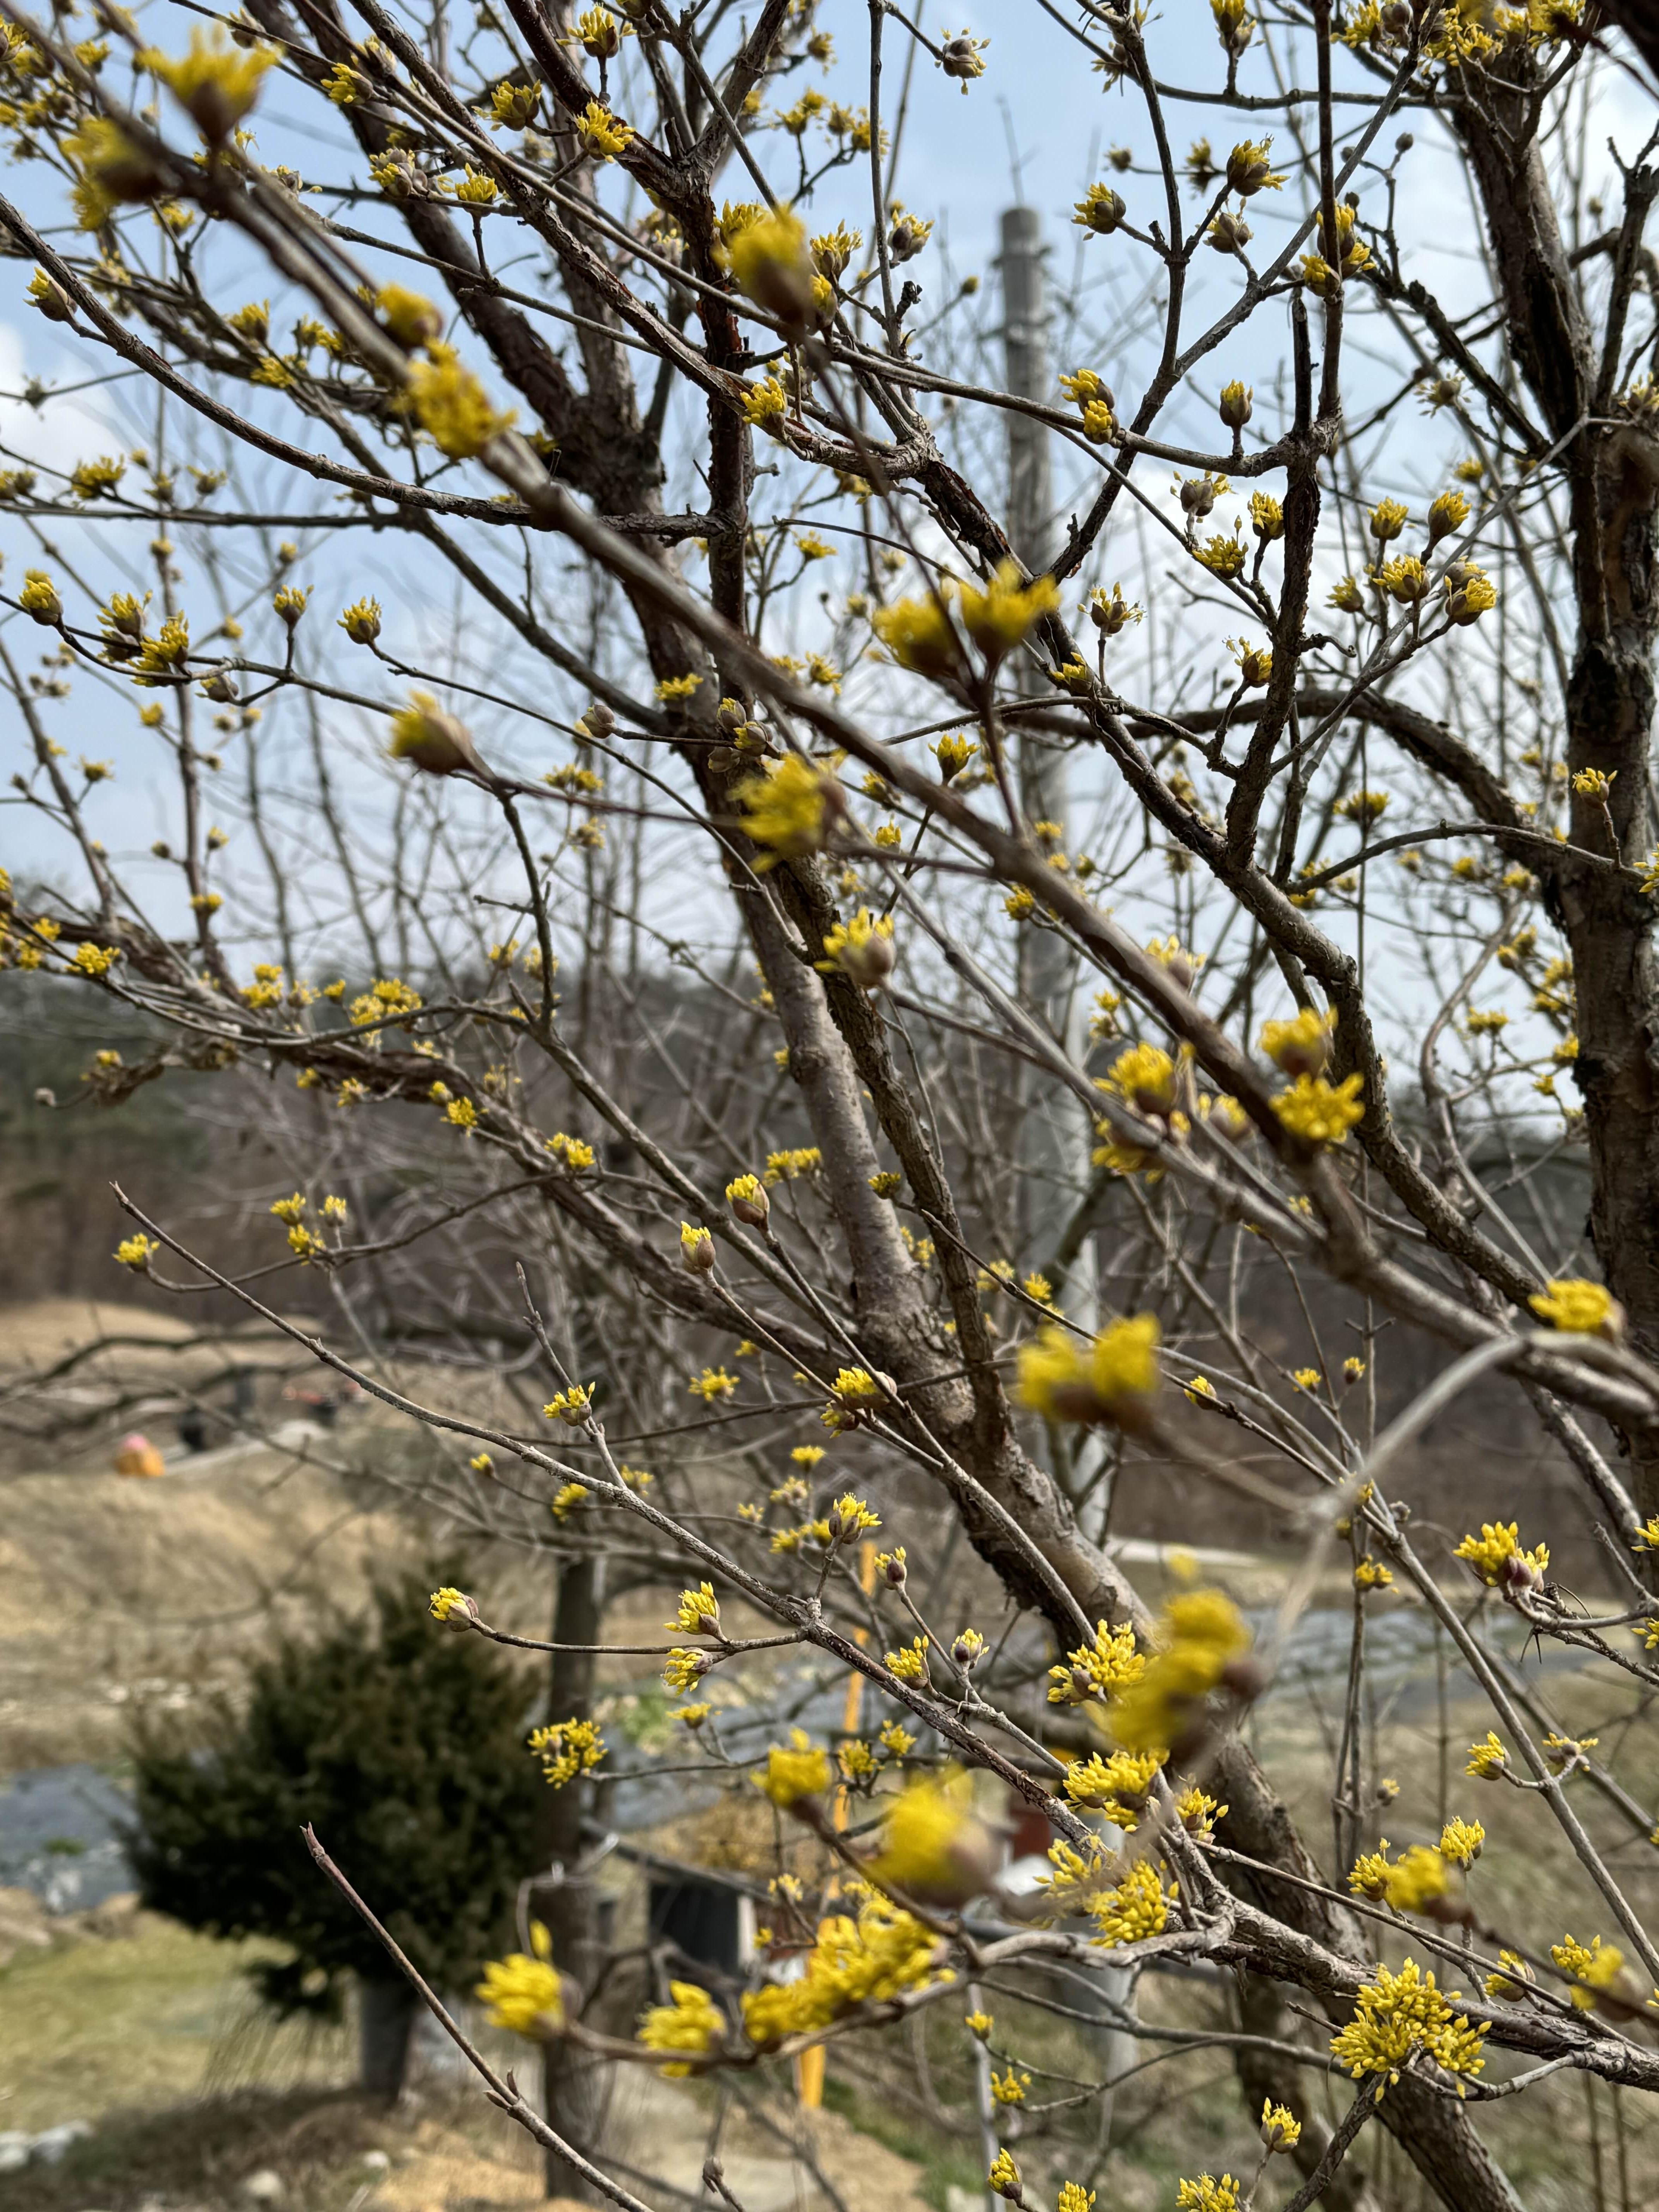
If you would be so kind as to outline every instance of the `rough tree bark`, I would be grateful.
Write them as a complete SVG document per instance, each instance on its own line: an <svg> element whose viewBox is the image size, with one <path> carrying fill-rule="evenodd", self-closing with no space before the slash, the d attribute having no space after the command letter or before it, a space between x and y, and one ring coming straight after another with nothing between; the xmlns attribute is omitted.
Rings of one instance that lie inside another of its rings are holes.
<svg viewBox="0 0 1659 2212"><path fill-rule="evenodd" d="M1644 162L1626 172L1626 215L1612 251L1612 294L1599 357L1559 228L1537 137L1534 64L1517 59L1507 85L1493 73L1481 98L1462 102L1456 118L1479 188L1505 311L1508 346L1542 421L1539 450L1558 447L1570 502L1574 633L1566 694L1566 765L1573 779L1571 843L1626 865L1643 861L1654 845L1650 783L1659 589L1654 521L1659 504L1659 406L1618 390L1626 311L1641 269L1643 233L1659 186L1659 170ZM1592 1180L1591 1232L1609 1286L1625 1307L1635 1342L1650 1358L1659 1352L1659 975L1653 952L1654 903L1631 873L1565 856L1546 873L1546 889L1572 951L1578 1042L1575 1073L1583 1097ZM1644 1516L1659 1511L1659 1436L1650 1431L1628 1438L1636 1501Z"/></svg>
<svg viewBox="0 0 1659 2212"><path fill-rule="evenodd" d="M598 1893L590 1882L556 1879L538 1881L532 1891L531 1912L547 1927L566 1987L567 2002L578 2013L592 1990L603 1955ZM598 2157L605 2096L605 2075L602 2064L563 2039L543 2045L544 2112L559 2134L590 2157ZM559 1570L550 1639L556 1644L592 1646L599 1641L604 1612L604 1561L592 1556L566 1560ZM540 1808L536 1841L538 1869L556 1875L573 1867L581 1856L581 1826L592 1790L580 1778L558 1790L548 1790ZM595 1663L592 1651L563 1650L551 1655L547 1709L549 1720L588 1717L592 1709ZM606 2201L565 2159L550 2148L544 2155L546 2193L598 2204Z"/></svg>

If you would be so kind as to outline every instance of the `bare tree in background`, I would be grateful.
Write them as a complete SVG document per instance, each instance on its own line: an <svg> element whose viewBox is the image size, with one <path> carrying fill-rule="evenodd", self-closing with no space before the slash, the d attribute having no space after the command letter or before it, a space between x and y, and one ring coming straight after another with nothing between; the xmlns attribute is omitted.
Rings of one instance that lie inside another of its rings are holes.
<svg viewBox="0 0 1659 2212"><path fill-rule="evenodd" d="M1077 2002L1163 2058L1191 2033L1231 2054L1264 2146L1237 2185L1183 2180L1182 2204L1522 2203L1489 2147L1517 2089L1546 2116L1656 2089L1651 1595L1659 1530L1659 1135L1651 732L1658 465L1652 96L1616 26L1572 0L1144 10L1008 0L985 40L933 33L883 0L414 10L258 0L223 33L180 13L5 15L13 187L0 218L34 305L145 430L140 448L0 477L13 556L0 662L25 744L10 817L42 857L14 872L7 958L122 1001L161 1038L145 1060L94 1060L86 1092L110 1102L174 1067L212 1074L295 1163L262 1251L210 1260L143 1193L119 1258L158 1283L218 1285L426 1435L394 1480L465 1524L557 1556L543 1952L495 1963L496 2014L548 2046L547 2116L491 2077L564 2188L635 2202L605 2176L598 2067L629 2062L728 2075L950 2012L979 1987L1001 2139L996 2189L1112 2187L1114 2080L1032 2072L996 2011ZM657 1990L637 2038L614 2021L583 1850L605 1765L590 1708L608 1607L688 1573L666 1663L688 1766L750 1790L714 1692L764 1706L780 1648L857 1674L884 1703L827 1753L779 1728L762 1780L779 1813L777 1927L743 1990ZM992 97L999 58L1025 42L1101 89L1115 145L1077 183L1075 261L1049 270L1055 391L1006 390L996 289L948 263L940 179L906 156L921 103ZM1453 1793L1394 1798L1369 1625L1412 1611L1491 1708ZM1420 1439L1475 1391L1576 1486L1556 1498L1583 1532L1535 1528L1400 1503ZM1143 1600L1120 1556L1155 1471L1276 1558L1279 1603L1251 1626L1218 1587ZM1315 1791L1277 1774L1263 1697L1331 1569L1353 1589L1344 1686ZM61 743L134 702L177 788L154 859L128 851L102 763ZM957 1767L1053 1824L1050 1887L1020 1900ZM1599 1731L1568 1728L1521 1658L1529 1638L1593 1660ZM1200 2029L1133 1996L1173 1960L1225 1970ZM1550 1874L1518 1896L1483 1887L1508 1831ZM440 1593L448 1626L515 1637L473 1594ZM298 1268L327 1289L319 1335L285 1320ZM1550 1579L1547 1538L1580 1542L1589 1599ZM1031 458L1048 433L1054 512L1030 514Z"/></svg>

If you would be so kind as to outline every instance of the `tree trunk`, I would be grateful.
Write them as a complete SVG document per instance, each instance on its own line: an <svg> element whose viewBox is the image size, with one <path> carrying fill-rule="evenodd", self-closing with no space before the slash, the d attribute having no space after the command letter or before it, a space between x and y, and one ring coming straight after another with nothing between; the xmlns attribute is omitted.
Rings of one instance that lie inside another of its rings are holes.
<svg viewBox="0 0 1659 2212"><path fill-rule="evenodd" d="M1626 216L1612 264L1613 299L1599 363L1565 253L1529 108L1535 67L1517 63L1516 88L1500 93L1495 114L1471 102L1456 117L1474 166L1506 303L1510 345L1553 441L1568 492L1576 637L1566 692L1566 765L1572 776L1571 846L1603 859L1642 863L1653 843L1649 783L1659 604L1654 522L1659 501L1659 430L1644 400L1631 404L1615 389L1626 315L1636 284L1644 226L1659 189L1659 171L1642 164L1626 176ZM1574 1073L1583 1093L1592 1177L1591 1234L1608 1286L1626 1308L1636 1346L1649 1359L1659 1355L1659 981L1652 940L1656 906L1631 876L1568 854L1547 874L1547 889L1571 949L1577 1047ZM1636 1502L1644 1516L1659 1511L1659 1433L1650 1430L1629 1438Z"/></svg>
<svg viewBox="0 0 1659 2212"><path fill-rule="evenodd" d="M396 2102L403 2089L418 1999L404 1978L361 1976L358 1982L359 2011L359 2086L364 2094L388 2103Z"/></svg>
<svg viewBox="0 0 1659 2212"><path fill-rule="evenodd" d="M578 2013L592 1988L603 1961L597 1892L591 1884L555 1880L534 1888L530 1910L549 1929L556 1966L567 1978L566 2000ZM591 2159L597 2159L605 2095L606 2069L562 2040L543 2046L544 2112L556 2133ZM559 1571L551 1638L556 1644L596 1644L602 1627L604 1562L592 1558L565 1560ZM573 1866L581 1856L581 1826L592 1786L580 1778L545 1795L536 1837L538 1865L550 1873ZM548 1719L562 1720L591 1717L594 1670L592 1652L556 1650L550 1668ZM564 2158L550 2148L544 2158L547 2194L597 2204L605 2201Z"/></svg>

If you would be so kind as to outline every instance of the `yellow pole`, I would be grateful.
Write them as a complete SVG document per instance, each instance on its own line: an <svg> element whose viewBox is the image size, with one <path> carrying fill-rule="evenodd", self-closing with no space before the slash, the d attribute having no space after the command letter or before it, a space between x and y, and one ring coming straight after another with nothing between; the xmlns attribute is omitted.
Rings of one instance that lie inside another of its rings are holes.
<svg viewBox="0 0 1659 2212"><path fill-rule="evenodd" d="M826 2045L819 2044L798 2055L795 2064L798 2094L802 2107L817 2111L822 2105L827 2054ZM856 1670L849 1670L843 1710L842 1731L848 1735L857 1734L860 1723L865 1677ZM878 1547L867 1538L860 1545L859 1575L860 1587L867 1596L874 1589ZM848 1818L848 1796L844 1785L837 1790L833 1813L834 1825L838 1831L845 1829ZM861 1648L866 1644L868 1631L860 1626L854 1631L854 1640Z"/></svg>

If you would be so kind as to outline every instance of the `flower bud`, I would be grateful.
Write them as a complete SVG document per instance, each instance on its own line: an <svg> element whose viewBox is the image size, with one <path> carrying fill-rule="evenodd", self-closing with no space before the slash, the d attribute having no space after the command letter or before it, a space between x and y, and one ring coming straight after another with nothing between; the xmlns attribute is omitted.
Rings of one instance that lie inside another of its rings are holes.
<svg viewBox="0 0 1659 2212"><path fill-rule="evenodd" d="M696 1274L710 1273L715 1266L716 1255L712 1235L707 1228L683 1223L680 1234L681 1264L687 1272Z"/></svg>
<svg viewBox="0 0 1659 2212"><path fill-rule="evenodd" d="M52 579L43 571L31 569L27 572L19 602L24 611L42 626L54 627L62 622L64 611L61 598Z"/></svg>
<svg viewBox="0 0 1659 2212"><path fill-rule="evenodd" d="M409 706L392 716L392 739L389 750L393 757L410 759L417 769L430 775L447 775L465 769L483 774L469 732L459 720L440 708L434 696L422 690L412 690Z"/></svg>
<svg viewBox="0 0 1659 2212"><path fill-rule="evenodd" d="M1505 1595L1513 1597L1531 1594L1543 1589L1545 1576L1523 1553L1516 1551L1503 1560L1499 1571L1498 1585Z"/></svg>
<svg viewBox="0 0 1659 2212"><path fill-rule="evenodd" d="M726 1195L735 1218L744 1225L764 1230L769 1218L769 1196L764 1184L754 1175L745 1175L736 1178L726 1186Z"/></svg>
<svg viewBox="0 0 1659 2212"><path fill-rule="evenodd" d="M373 645L381 633L381 611L378 602L372 599L364 599L346 608L340 618L339 624L352 642L364 646Z"/></svg>
<svg viewBox="0 0 1659 2212"><path fill-rule="evenodd" d="M230 704L237 702L239 696L227 664L216 668L203 679L201 686L202 696L217 703Z"/></svg>
<svg viewBox="0 0 1659 2212"><path fill-rule="evenodd" d="M984 65L978 56L980 42L963 33L945 40L940 50L940 66L946 76L965 82L983 74Z"/></svg>
<svg viewBox="0 0 1659 2212"><path fill-rule="evenodd" d="M896 955L891 936L873 933L861 944L847 945L839 961L842 969L866 990L880 987L891 972Z"/></svg>
<svg viewBox="0 0 1659 2212"><path fill-rule="evenodd" d="M901 1548L892 1553L883 1555L881 1563L884 1578L888 1586L896 1590L904 1588L908 1578L908 1570L904 1551Z"/></svg>
<svg viewBox="0 0 1659 2212"><path fill-rule="evenodd" d="M1127 214L1127 203L1114 189L1101 187L1092 193L1086 204L1085 226L1093 233L1103 235L1110 235L1121 226Z"/></svg>
<svg viewBox="0 0 1659 2212"><path fill-rule="evenodd" d="M1195 978L1195 970L1190 953L1184 948L1178 948L1175 952L1160 963L1170 981L1182 990L1191 993Z"/></svg>
<svg viewBox="0 0 1659 2212"><path fill-rule="evenodd" d="M1272 178L1272 166L1265 146L1246 142L1232 149L1226 167L1227 179L1231 188L1244 198L1263 190Z"/></svg>
<svg viewBox="0 0 1659 2212"><path fill-rule="evenodd" d="M1233 380L1222 388L1218 403L1218 414L1223 423L1232 429L1242 430L1250 419L1252 412L1253 392L1238 380Z"/></svg>
<svg viewBox="0 0 1659 2212"><path fill-rule="evenodd" d="M1270 2154L1277 2152L1287 2154L1293 2152L1300 2138L1301 2127L1287 2107L1281 2106L1274 2106L1269 2099L1264 2105L1260 2128L1260 2138L1266 2151Z"/></svg>
<svg viewBox="0 0 1659 2212"><path fill-rule="evenodd" d="M890 257L896 264L902 264L915 257L925 245L927 233L924 228L907 215L902 215L893 225L889 235Z"/></svg>
<svg viewBox="0 0 1659 2212"><path fill-rule="evenodd" d="M1252 230L1243 216L1224 208L1214 217L1206 234L1207 241L1213 249L1224 254L1239 254L1252 238Z"/></svg>
<svg viewBox="0 0 1659 2212"><path fill-rule="evenodd" d="M37 270L27 290L27 298L48 321L59 324L71 322L73 311L70 301L60 286L43 271Z"/></svg>
<svg viewBox="0 0 1659 2212"><path fill-rule="evenodd" d="M585 737L593 741L604 743L610 738L617 728L617 719L613 712L605 702L596 698L591 701L583 715L574 726L578 738Z"/></svg>
<svg viewBox="0 0 1659 2212"><path fill-rule="evenodd" d="M1242 1703L1253 1703L1267 1686L1267 1675L1262 1662L1252 1653L1246 1653L1232 1658L1224 1669L1219 1679L1223 1686Z"/></svg>

